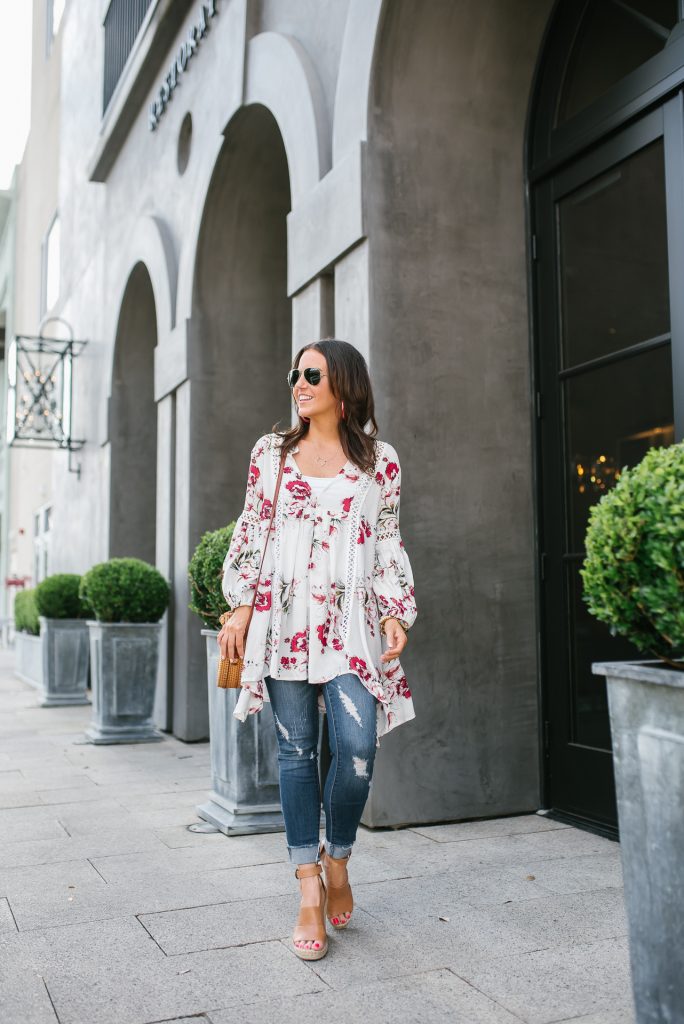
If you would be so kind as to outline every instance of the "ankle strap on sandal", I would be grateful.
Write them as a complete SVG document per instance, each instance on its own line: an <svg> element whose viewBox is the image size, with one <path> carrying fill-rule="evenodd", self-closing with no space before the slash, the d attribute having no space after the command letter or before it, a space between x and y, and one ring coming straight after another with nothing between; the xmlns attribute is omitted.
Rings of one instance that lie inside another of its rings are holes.
<svg viewBox="0 0 684 1024"><path fill-rule="evenodd" d="M320 863L315 864L305 865L297 865L295 872L295 877L299 879L300 878L309 877L322 874L322 868Z"/></svg>

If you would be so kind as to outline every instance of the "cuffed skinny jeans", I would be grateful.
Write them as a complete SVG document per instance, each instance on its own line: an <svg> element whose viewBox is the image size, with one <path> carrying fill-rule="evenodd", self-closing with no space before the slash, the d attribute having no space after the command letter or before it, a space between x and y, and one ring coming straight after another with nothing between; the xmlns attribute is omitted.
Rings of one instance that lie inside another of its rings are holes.
<svg viewBox="0 0 684 1024"><path fill-rule="evenodd" d="M325 847L330 857L343 857L350 851L356 838L357 828L369 793L376 748L376 699L363 685L357 675L347 672L321 685L327 714L331 760L323 791L323 804L325 815ZM320 796L318 765L318 740L319 730L318 687L305 681L278 680L267 676L265 680L275 721L278 746L280 793L290 862L296 864L317 863L319 848Z"/></svg>

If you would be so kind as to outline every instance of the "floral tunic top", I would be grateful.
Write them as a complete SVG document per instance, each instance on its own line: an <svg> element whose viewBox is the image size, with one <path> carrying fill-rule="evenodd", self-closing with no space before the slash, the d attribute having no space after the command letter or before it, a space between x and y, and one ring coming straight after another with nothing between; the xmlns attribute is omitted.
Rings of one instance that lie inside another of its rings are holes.
<svg viewBox="0 0 684 1024"><path fill-rule="evenodd" d="M233 714L242 721L260 710L268 696L263 680L267 675L275 679L305 680L318 686L344 673L354 673L377 700L377 746L381 735L415 717L411 693L399 660L380 662L380 656L388 644L377 624L382 615L393 615L411 627L417 615L411 567L399 533L400 465L395 449L387 443L376 441L377 456L374 475L362 472L350 461L314 492L293 459L297 446L286 457L274 521L246 643L240 696ZM274 433L261 437L252 450L245 505L237 522L223 566L222 590L230 608L251 604L269 521L279 466L281 438ZM324 712L324 702L319 692L319 708Z"/></svg>

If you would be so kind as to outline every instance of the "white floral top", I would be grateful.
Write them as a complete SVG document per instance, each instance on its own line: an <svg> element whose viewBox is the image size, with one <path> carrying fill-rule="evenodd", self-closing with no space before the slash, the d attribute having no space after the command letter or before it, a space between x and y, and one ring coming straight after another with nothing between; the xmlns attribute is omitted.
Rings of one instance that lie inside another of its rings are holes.
<svg viewBox="0 0 684 1024"><path fill-rule="evenodd" d="M377 700L377 745L382 734L415 717L411 693L398 659L381 663L380 656L388 644L378 627L379 616L392 615L411 626L417 617L412 570L399 533L400 466L395 449L387 443L376 441L377 455L374 475L362 472L350 461L315 494L292 458L298 448L287 454L274 522L247 638L241 683L243 688L233 714L243 722L249 714L259 712L268 696L263 680L265 676L322 684L343 673L355 673ZM279 466L281 438L274 433L261 437L252 450L245 505L237 522L223 566L222 590L230 608L251 603L270 516ZM325 710L321 693L318 707Z"/></svg>

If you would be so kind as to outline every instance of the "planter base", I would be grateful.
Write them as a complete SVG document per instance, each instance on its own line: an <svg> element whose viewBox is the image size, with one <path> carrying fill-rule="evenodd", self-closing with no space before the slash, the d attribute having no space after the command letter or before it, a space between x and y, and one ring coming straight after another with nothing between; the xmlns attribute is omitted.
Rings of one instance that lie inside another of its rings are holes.
<svg viewBox="0 0 684 1024"><path fill-rule="evenodd" d="M216 793L212 791L207 802L196 808L198 816L218 828L224 835L260 834L270 832L285 832L285 827L280 805L270 805L232 807Z"/></svg>
<svg viewBox="0 0 684 1024"><path fill-rule="evenodd" d="M52 695L43 697L38 706L47 708L50 707L57 707L77 705L91 705L90 699L85 696L76 695L72 696L65 695L61 696L57 695Z"/></svg>
<svg viewBox="0 0 684 1024"><path fill-rule="evenodd" d="M163 734L151 727L131 727L119 729L103 727L93 722L88 727L84 733L87 742L95 744L106 744L127 743L160 741L165 738Z"/></svg>

